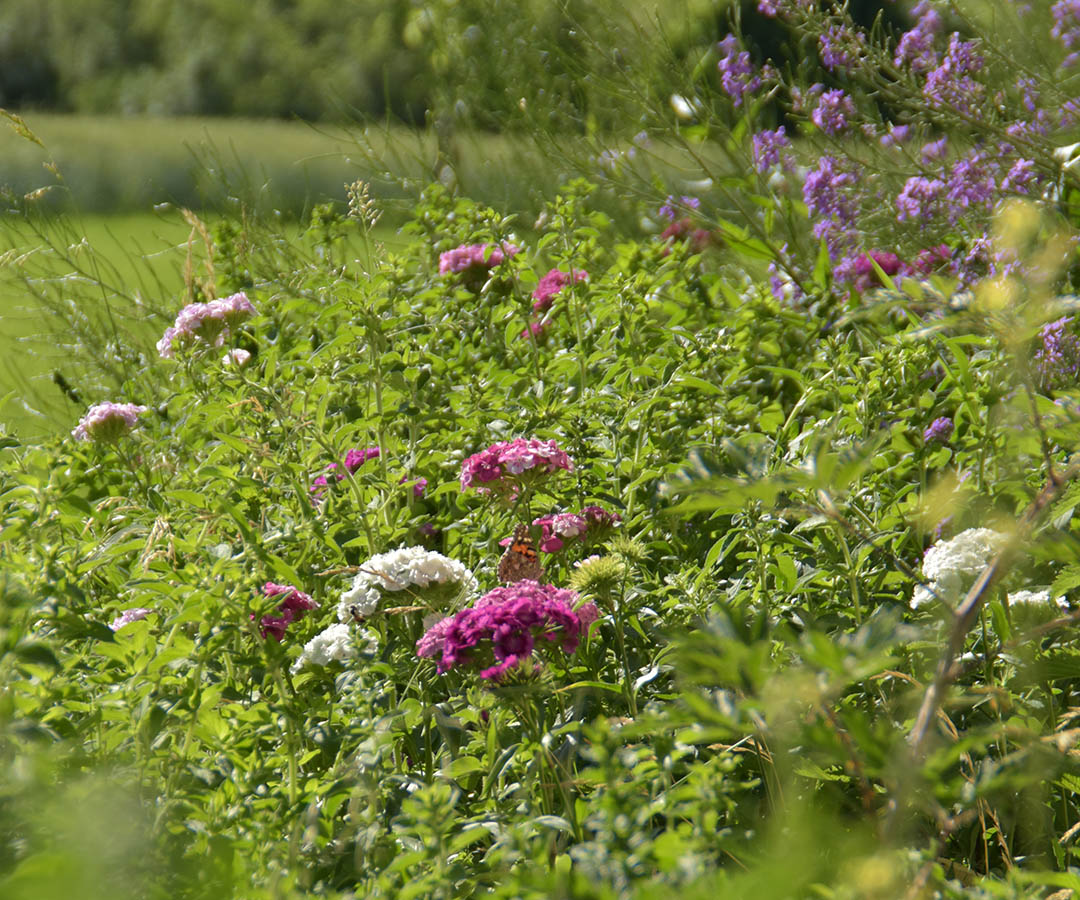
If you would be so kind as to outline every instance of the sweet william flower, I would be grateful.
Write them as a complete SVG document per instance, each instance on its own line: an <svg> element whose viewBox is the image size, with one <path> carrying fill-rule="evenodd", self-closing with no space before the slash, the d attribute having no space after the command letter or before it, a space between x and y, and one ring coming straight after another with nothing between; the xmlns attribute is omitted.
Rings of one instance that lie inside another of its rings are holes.
<svg viewBox="0 0 1080 900"><path fill-rule="evenodd" d="M266 598L281 597L278 607L279 616L265 615L258 621L262 638L272 637L279 642L283 639L288 626L293 622L303 618L306 612L319 608L319 603L305 593L293 586L267 582L263 588L263 593ZM251 620L256 619L255 615L250 615Z"/></svg>
<svg viewBox="0 0 1080 900"><path fill-rule="evenodd" d="M76 440L100 443L108 443L117 441L135 427L139 415L147 410L147 407L134 404L119 404L111 402L105 402L90 407L71 434Z"/></svg>
<svg viewBox="0 0 1080 900"><path fill-rule="evenodd" d="M949 540L937 542L926 551L922 565L923 573L928 585L917 585L911 604L914 609L926 604L936 597L949 604L958 602L963 591L970 586L994 556L1001 550L1008 538L1005 534L987 528L972 528L964 531Z"/></svg>
<svg viewBox="0 0 1080 900"><path fill-rule="evenodd" d="M342 593L337 612L339 621L344 622L372 615L379 607L384 593L409 591L409 596L439 605L449 599L447 595L468 594L476 589L475 576L460 562L418 545L378 554L361 564L350 589Z"/></svg>
<svg viewBox="0 0 1080 900"><path fill-rule="evenodd" d="M512 441L497 443L463 460L460 482L462 492L474 486L480 490L500 490L512 494L517 488L516 477L528 472L537 475L554 473L560 469L572 472L573 464L569 456L559 448L554 440L545 441L535 438L518 438Z"/></svg>

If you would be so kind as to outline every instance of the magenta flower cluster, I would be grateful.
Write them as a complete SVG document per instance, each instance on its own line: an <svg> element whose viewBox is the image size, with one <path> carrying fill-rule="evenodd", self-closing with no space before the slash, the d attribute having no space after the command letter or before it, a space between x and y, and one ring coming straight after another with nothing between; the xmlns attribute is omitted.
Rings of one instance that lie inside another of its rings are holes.
<svg viewBox="0 0 1080 900"><path fill-rule="evenodd" d="M204 303L193 303L184 307L177 316L173 326L168 328L156 345L160 356L173 359L176 349L196 344L203 344L221 347L232 330L257 312L244 292L240 292L223 299L217 299Z"/></svg>
<svg viewBox="0 0 1080 900"><path fill-rule="evenodd" d="M559 294L568 284L586 281L589 275L584 270L572 269L570 274L557 269L552 269L542 277L532 294L533 304L533 310L538 313L546 312L553 305L555 296Z"/></svg>
<svg viewBox="0 0 1080 900"><path fill-rule="evenodd" d="M271 637L280 642L283 638L288 627L292 622L302 619L306 612L319 608L318 602L292 585L281 585L268 581L263 588L263 593L266 598L282 597L278 607L279 616L265 615L259 621L260 634L264 639ZM251 619L256 619L252 614Z"/></svg>
<svg viewBox="0 0 1080 900"><path fill-rule="evenodd" d="M481 271L493 268L520 252L520 248L504 241L501 245L481 244L463 245L442 253L439 260L439 271L441 275L461 273L471 270Z"/></svg>
<svg viewBox="0 0 1080 900"><path fill-rule="evenodd" d="M545 441L534 438L518 438L512 441L495 443L480 453L471 455L463 461L460 482L462 491L474 486L481 490L504 490L512 494L518 486L513 478L528 472L535 474L549 474L561 469L572 472L573 464L570 458L553 440Z"/></svg>
<svg viewBox="0 0 1080 900"><path fill-rule="evenodd" d="M574 591L526 580L508 587L495 588L479 599L474 607L467 608L433 625L416 643L418 657L435 659L440 674L457 667L483 666L479 674L485 680L499 682L510 672L532 657L537 644L559 647L565 654L572 654L590 625L599 615L594 603L586 603L575 609L579 597Z"/></svg>
<svg viewBox="0 0 1080 900"><path fill-rule="evenodd" d="M105 402L90 407L72 432L73 437L77 440L99 443L114 442L134 428L139 414L146 411L147 407L134 404L119 404L111 402Z"/></svg>
<svg viewBox="0 0 1080 900"><path fill-rule="evenodd" d="M563 513L551 514L535 519L532 524L540 527L542 532L539 547L544 553L556 553L565 547L565 539L584 538L587 532L599 533L604 531L621 521L621 516L617 513L609 511L595 505L585 506L579 513Z"/></svg>
<svg viewBox="0 0 1080 900"><path fill-rule="evenodd" d="M331 463L326 466L331 475L332 480L339 482L347 478L346 473L353 474L366 462L380 456L380 450L377 446L367 448L352 448L346 454L343 465L344 471L339 471L339 463ZM330 482L326 475L321 475L314 479L310 488L311 492L316 495L321 495ZM426 488L426 480L423 484Z"/></svg>

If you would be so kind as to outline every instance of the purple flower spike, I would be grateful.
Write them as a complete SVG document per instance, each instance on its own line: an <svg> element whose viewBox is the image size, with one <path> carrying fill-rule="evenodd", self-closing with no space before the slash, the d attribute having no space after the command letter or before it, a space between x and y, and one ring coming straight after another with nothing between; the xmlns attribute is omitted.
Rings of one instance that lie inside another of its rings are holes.
<svg viewBox="0 0 1080 900"><path fill-rule="evenodd" d="M939 443L944 444L948 442L952 435L954 430L954 424L952 419L948 417L939 417L932 422L926 429L923 434L924 443L928 444Z"/></svg>

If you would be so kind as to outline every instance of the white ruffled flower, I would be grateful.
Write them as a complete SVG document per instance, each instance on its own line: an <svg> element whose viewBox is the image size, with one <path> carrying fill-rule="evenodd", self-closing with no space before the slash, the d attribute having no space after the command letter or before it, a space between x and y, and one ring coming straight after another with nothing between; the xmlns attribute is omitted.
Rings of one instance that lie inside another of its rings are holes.
<svg viewBox="0 0 1080 900"><path fill-rule="evenodd" d="M290 669L294 674L307 665L312 664L326 666L332 661L345 662L355 657L357 653L351 630L347 624L333 624L306 643L301 654Z"/></svg>
<svg viewBox="0 0 1080 900"><path fill-rule="evenodd" d="M399 549L375 556L362 564L350 590L344 592L338 605L338 617L340 622L347 622L358 616L369 616L377 610L383 592L394 592L427 588L433 585L458 585L458 593L471 593L477 588L476 578L462 563L419 546Z"/></svg>
<svg viewBox="0 0 1080 900"><path fill-rule="evenodd" d="M929 587L917 586L911 602L912 608L917 608L933 600L935 596L946 603L954 603L960 599L961 594L985 568L990 561L1001 549L1008 539L1008 535L985 528L972 528L964 531L947 541L938 542L927 550L921 567Z"/></svg>
<svg viewBox="0 0 1080 900"><path fill-rule="evenodd" d="M1021 590L1007 595L1007 602L1010 607L1027 605L1036 606L1044 606L1052 604L1049 587L1039 590ZM1052 602L1062 609L1068 609L1068 605L1064 597L1056 597Z"/></svg>

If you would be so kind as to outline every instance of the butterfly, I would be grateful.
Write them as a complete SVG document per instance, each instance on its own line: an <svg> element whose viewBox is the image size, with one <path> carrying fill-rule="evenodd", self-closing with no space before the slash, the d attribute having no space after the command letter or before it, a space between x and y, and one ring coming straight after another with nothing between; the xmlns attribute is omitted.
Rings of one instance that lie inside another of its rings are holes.
<svg viewBox="0 0 1080 900"><path fill-rule="evenodd" d="M539 580L544 572L527 525L517 524L513 537L498 565L498 578L504 583L513 584L526 579Z"/></svg>

